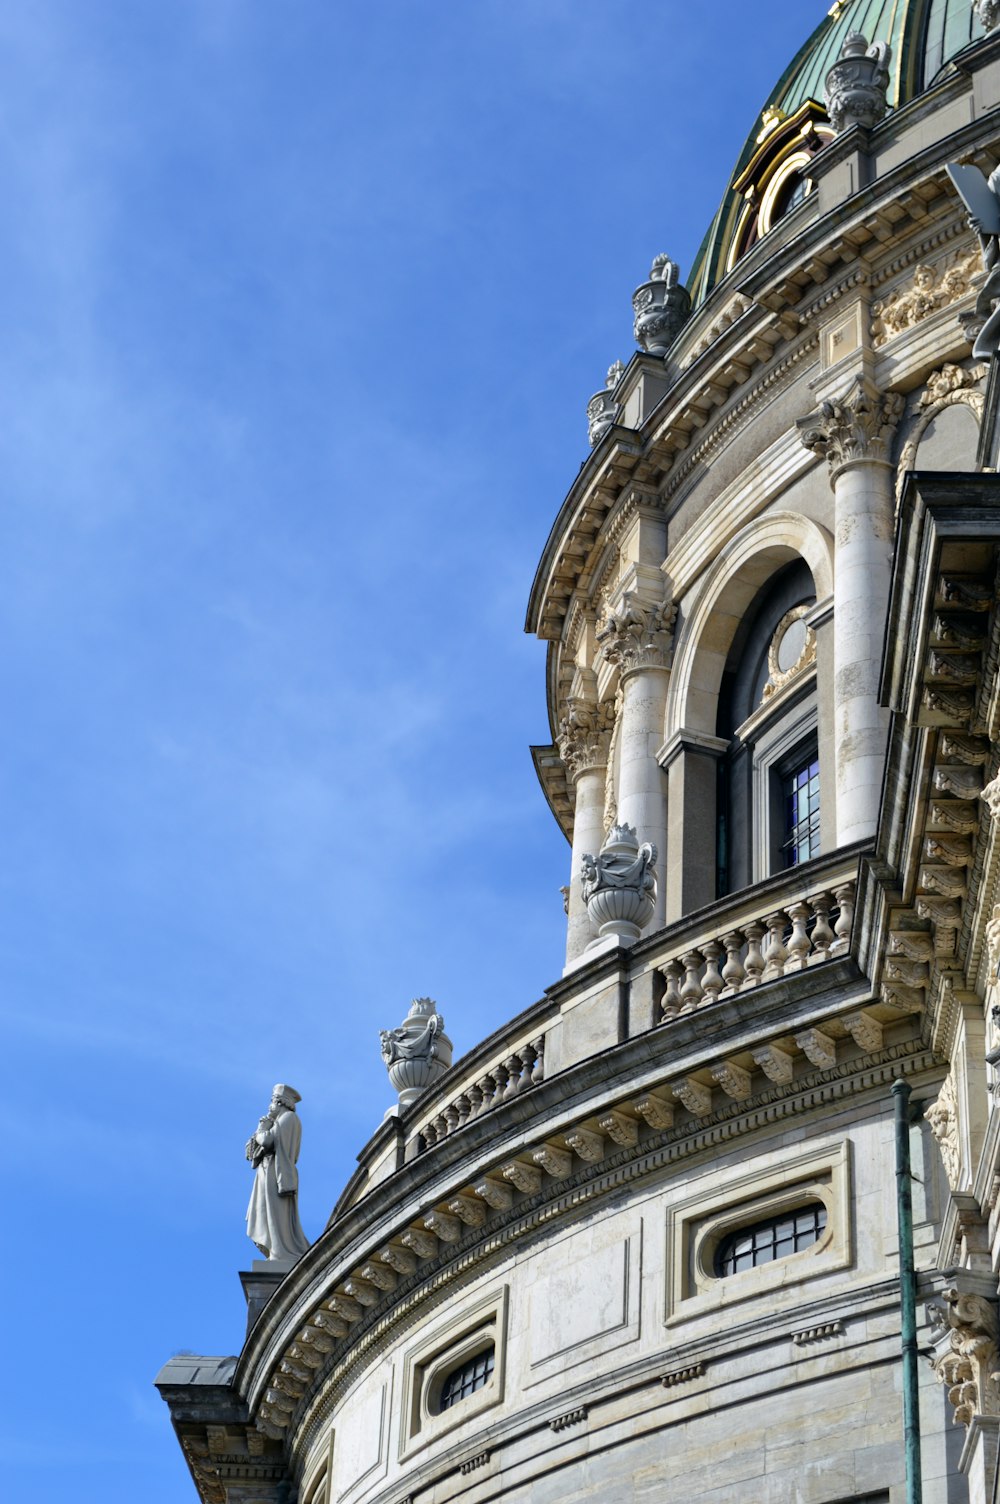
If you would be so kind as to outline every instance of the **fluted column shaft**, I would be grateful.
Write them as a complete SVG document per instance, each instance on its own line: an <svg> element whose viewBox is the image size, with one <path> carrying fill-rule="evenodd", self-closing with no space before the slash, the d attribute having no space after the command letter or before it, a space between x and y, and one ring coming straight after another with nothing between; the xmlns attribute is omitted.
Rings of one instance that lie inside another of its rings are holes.
<svg viewBox="0 0 1000 1504"><path fill-rule="evenodd" d="M665 777L657 761L657 753L663 740L668 674L666 666L643 666L623 677L618 777L617 815L618 822L635 827L640 841L652 842L657 848L657 888L653 927L664 924L666 888L665 875L665 857L667 846L667 814Z"/></svg>
<svg viewBox="0 0 1000 1504"><path fill-rule="evenodd" d="M559 729L559 750L568 778L574 786L575 805L570 878L567 905L567 965L576 959L590 943L593 933L582 891L582 860L584 855L599 853L604 840L605 783L614 711L613 703L596 704L582 699L571 699Z"/></svg>
<svg viewBox="0 0 1000 1504"><path fill-rule="evenodd" d="M838 846L874 835L878 815L886 748L888 714L878 703L879 676L890 580L893 515L892 471L885 461L857 461L839 469L834 476L835 516L834 700Z"/></svg>
<svg viewBox="0 0 1000 1504"><path fill-rule="evenodd" d="M582 891L581 870L583 855L599 852L604 840L604 810L606 765L586 766L578 772L575 781L575 808L568 906L566 961L570 963L584 951L594 936Z"/></svg>
<svg viewBox="0 0 1000 1504"><path fill-rule="evenodd" d="M818 412L798 424L803 444L828 460L835 505L834 614L834 753L836 772L836 839L839 846L873 835L877 824L889 719L878 703L878 688L890 576L894 502L889 453L893 432L904 402L900 394L879 392L865 376L857 376L844 398L822 403Z"/></svg>

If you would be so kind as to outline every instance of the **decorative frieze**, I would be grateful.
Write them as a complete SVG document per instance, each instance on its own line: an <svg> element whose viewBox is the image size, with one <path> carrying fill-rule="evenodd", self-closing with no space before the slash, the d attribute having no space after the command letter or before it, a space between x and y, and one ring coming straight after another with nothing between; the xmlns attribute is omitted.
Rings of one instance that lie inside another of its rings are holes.
<svg viewBox="0 0 1000 1504"><path fill-rule="evenodd" d="M874 348L880 348L898 334L913 327L931 314L957 301L972 291L973 281L980 269L979 252L963 253L944 268L921 263L916 266L908 283L888 297L873 303L871 332ZM984 373L984 367L963 368L949 362L929 376L919 406L923 409L946 404L960 388L975 385Z"/></svg>
<svg viewBox="0 0 1000 1504"><path fill-rule="evenodd" d="M491 1455L489 1451L484 1451L465 1461L460 1465L460 1471L463 1476L466 1476L486 1465L489 1461Z"/></svg>

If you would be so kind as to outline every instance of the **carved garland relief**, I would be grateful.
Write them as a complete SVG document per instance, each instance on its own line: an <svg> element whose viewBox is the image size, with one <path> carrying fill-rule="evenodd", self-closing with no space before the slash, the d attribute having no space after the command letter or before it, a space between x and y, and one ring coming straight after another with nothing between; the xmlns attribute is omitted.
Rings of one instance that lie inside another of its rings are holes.
<svg viewBox="0 0 1000 1504"><path fill-rule="evenodd" d="M923 262L916 267L909 284L873 304L871 330L874 348L880 348L901 332L913 327L934 312L955 302L972 291L973 279L981 270L981 256L978 249L959 256L945 267L934 267Z"/></svg>

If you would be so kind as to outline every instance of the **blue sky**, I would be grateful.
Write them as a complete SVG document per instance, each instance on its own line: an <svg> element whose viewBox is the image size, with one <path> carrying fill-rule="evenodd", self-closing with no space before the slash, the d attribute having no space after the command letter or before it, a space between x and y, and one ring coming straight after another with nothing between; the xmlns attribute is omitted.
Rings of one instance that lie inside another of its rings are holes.
<svg viewBox="0 0 1000 1504"><path fill-rule="evenodd" d="M400 1021L413 995L435 996L459 1053L537 997L561 971L568 850L536 785L527 746L547 740L543 646L521 634L528 588L548 527L586 451L585 404L613 359L632 353L630 295L662 249L688 269L741 146L780 70L825 11L811 0L644 5L618 0L63 0L0 4L0 160L6 209L0 247L2 326L0 689L4 703L2 904L9 1208L0 1479L9 1498L159 1503L196 1497L152 1379L173 1351L236 1352L245 1318L237 1272L253 1254L242 1225L251 1179L241 1148L279 1078L303 1093L302 1219L314 1238L390 1100L376 1032Z"/></svg>

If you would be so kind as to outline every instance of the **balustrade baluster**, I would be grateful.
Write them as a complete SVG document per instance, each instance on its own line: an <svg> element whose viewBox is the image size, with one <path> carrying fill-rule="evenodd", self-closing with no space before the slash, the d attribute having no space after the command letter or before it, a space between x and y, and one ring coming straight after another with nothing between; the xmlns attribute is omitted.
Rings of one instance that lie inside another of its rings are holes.
<svg viewBox="0 0 1000 1504"><path fill-rule="evenodd" d="M661 1003L662 1021L668 1021L677 1015L681 1010L683 1003L680 992L680 982L684 970L679 961L674 959L663 964L659 969L665 980L665 990Z"/></svg>
<svg viewBox="0 0 1000 1504"><path fill-rule="evenodd" d="M846 883L834 889L834 899L840 910L835 925L836 939L831 947L831 954L836 955L844 953L849 947L853 922L854 900L854 883Z"/></svg>
<svg viewBox="0 0 1000 1504"><path fill-rule="evenodd" d="M705 1004L716 1002L723 986L723 978L718 968L717 962L722 953L722 947L719 942L713 940L705 943L702 947L706 965L701 981Z"/></svg>
<svg viewBox="0 0 1000 1504"><path fill-rule="evenodd" d="M811 912L809 904L804 901L799 901L788 906L787 913L792 922L792 933L787 945L788 955L784 969L788 971L802 970L807 966L811 945L807 929L807 925Z"/></svg>
<svg viewBox="0 0 1000 1504"><path fill-rule="evenodd" d="M744 959L745 971L744 988L756 987L760 983L765 964L760 945L764 932L764 927L755 920L743 926L747 941L747 951Z"/></svg>
<svg viewBox="0 0 1000 1504"><path fill-rule="evenodd" d="M531 1044L535 1052L535 1059L531 1077L533 1085L539 1085L544 1079L544 1036L541 1036Z"/></svg>
<svg viewBox="0 0 1000 1504"><path fill-rule="evenodd" d="M517 1053L522 1065L522 1070L517 1090L524 1091L533 1085L532 1074L535 1058L534 1047L529 1043L519 1049Z"/></svg>
<svg viewBox="0 0 1000 1504"><path fill-rule="evenodd" d="M738 992L742 986L746 973L741 960L743 937L739 931L731 931L723 937L723 944L726 950L727 958L721 973L724 984L723 996Z"/></svg>
<svg viewBox="0 0 1000 1504"><path fill-rule="evenodd" d="M518 1054L511 1054L503 1063L508 1077L504 1092L504 1100L509 1100L518 1092L519 1079L523 1070L523 1064Z"/></svg>
<svg viewBox="0 0 1000 1504"><path fill-rule="evenodd" d="M701 951L691 950L680 957L685 974L683 984L680 989L680 996L682 1003L681 1013L688 1013L694 1010L702 1000L703 992L700 976L703 959Z"/></svg>
<svg viewBox="0 0 1000 1504"><path fill-rule="evenodd" d="M829 917L832 901L829 893L822 893L813 897L811 904L816 918L811 933L812 953L810 957L810 964L815 964L828 958L834 938L834 933L829 922Z"/></svg>
<svg viewBox="0 0 1000 1504"><path fill-rule="evenodd" d="M768 981L782 974L788 955L783 939L786 917L784 911L777 911L765 919L769 937L764 954L764 965L763 980Z"/></svg>

